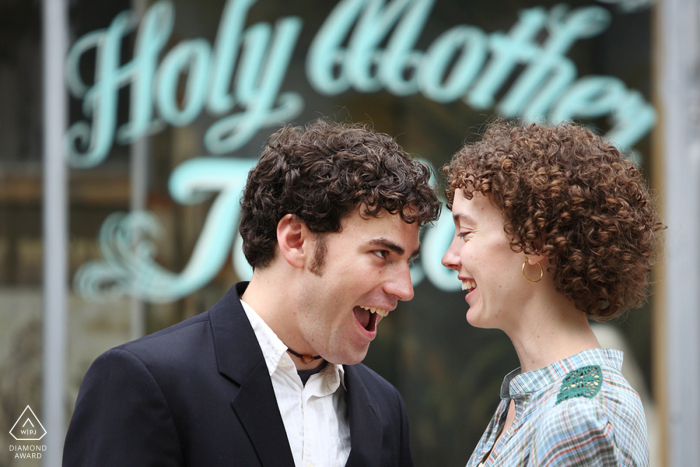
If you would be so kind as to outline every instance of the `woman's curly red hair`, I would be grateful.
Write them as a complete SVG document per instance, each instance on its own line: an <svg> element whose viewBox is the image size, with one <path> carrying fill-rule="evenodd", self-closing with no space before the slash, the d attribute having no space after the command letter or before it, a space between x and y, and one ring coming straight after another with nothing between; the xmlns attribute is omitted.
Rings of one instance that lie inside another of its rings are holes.
<svg viewBox="0 0 700 467"><path fill-rule="evenodd" d="M448 179L447 196L450 210L457 189L462 189L466 198L470 200L476 191L488 196L504 217L505 231L511 238L511 248L516 252L544 254L548 257L556 288L591 318L602 321L616 317L629 308L640 304L646 297L649 273L654 262L659 230L664 228L651 201L647 186L640 172L610 143L585 128L569 124L546 126L535 124L522 125L497 121L491 124L480 141L463 147L443 169Z"/></svg>

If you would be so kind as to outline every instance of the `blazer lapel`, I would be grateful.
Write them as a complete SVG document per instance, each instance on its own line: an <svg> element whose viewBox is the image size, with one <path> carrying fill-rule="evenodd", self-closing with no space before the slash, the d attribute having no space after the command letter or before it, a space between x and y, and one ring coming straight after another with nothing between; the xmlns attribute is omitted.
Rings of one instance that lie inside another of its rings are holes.
<svg viewBox="0 0 700 467"><path fill-rule="evenodd" d="M347 389L346 398L350 425L351 441L351 451L345 467L366 467L379 466L381 461L382 441L382 420L379 406L369 393L353 366L345 366L345 381Z"/></svg>
<svg viewBox="0 0 700 467"><path fill-rule="evenodd" d="M245 289L248 283L237 283L210 311L219 372L241 386L231 402L232 407L248 435L264 467L295 466L284 425L277 405L273 387L263 355L254 332L240 303L239 297Z"/></svg>
<svg viewBox="0 0 700 467"><path fill-rule="evenodd" d="M234 409L250 438L263 465L271 467L284 466L294 466L294 461L282 419L277 404L266 364L262 359L250 376L241 387L232 403Z"/></svg>

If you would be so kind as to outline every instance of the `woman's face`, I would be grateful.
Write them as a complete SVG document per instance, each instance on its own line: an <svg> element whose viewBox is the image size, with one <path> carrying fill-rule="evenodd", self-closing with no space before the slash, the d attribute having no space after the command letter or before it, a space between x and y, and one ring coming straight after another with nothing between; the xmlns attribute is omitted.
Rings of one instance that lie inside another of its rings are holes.
<svg viewBox="0 0 700 467"><path fill-rule="evenodd" d="M455 225L455 235L449 248L442 259L442 264L446 267L457 271L463 288L466 292L465 300L469 305L467 320L472 326L484 328L497 328L508 332L509 328L515 325L518 311L528 297L528 283L522 276L521 268L525 258L524 253L516 253L511 250L509 239L504 230L504 220L499 210L493 205L488 197L476 192L471 200L465 198L462 190L458 189L455 193L452 211Z"/></svg>

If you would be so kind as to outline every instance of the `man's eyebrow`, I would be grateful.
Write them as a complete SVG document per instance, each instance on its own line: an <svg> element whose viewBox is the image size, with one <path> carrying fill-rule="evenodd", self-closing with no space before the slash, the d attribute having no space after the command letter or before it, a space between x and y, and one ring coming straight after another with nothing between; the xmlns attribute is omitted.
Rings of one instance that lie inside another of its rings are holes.
<svg viewBox="0 0 700 467"><path fill-rule="evenodd" d="M384 237L369 240L368 244L372 245L381 246L395 253L400 256L405 255L405 249L395 243L391 240ZM412 253L410 257L414 258L418 256L420 252L420 246Z"/></svg>

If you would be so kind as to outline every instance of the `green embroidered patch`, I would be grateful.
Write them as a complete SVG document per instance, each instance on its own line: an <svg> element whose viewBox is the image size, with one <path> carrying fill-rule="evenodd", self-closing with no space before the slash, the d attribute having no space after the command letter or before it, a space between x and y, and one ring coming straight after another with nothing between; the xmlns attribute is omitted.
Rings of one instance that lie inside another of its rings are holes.
<svg viewBox="0 0 700 467"><path fill-rule="evenodd" d="M564 379L557 397L557 400L555 405L566 400L583 396L583 397L592 398L599 392L602 386L602 375L601 368L595 364L577 369L569 373Z"/></svg>

